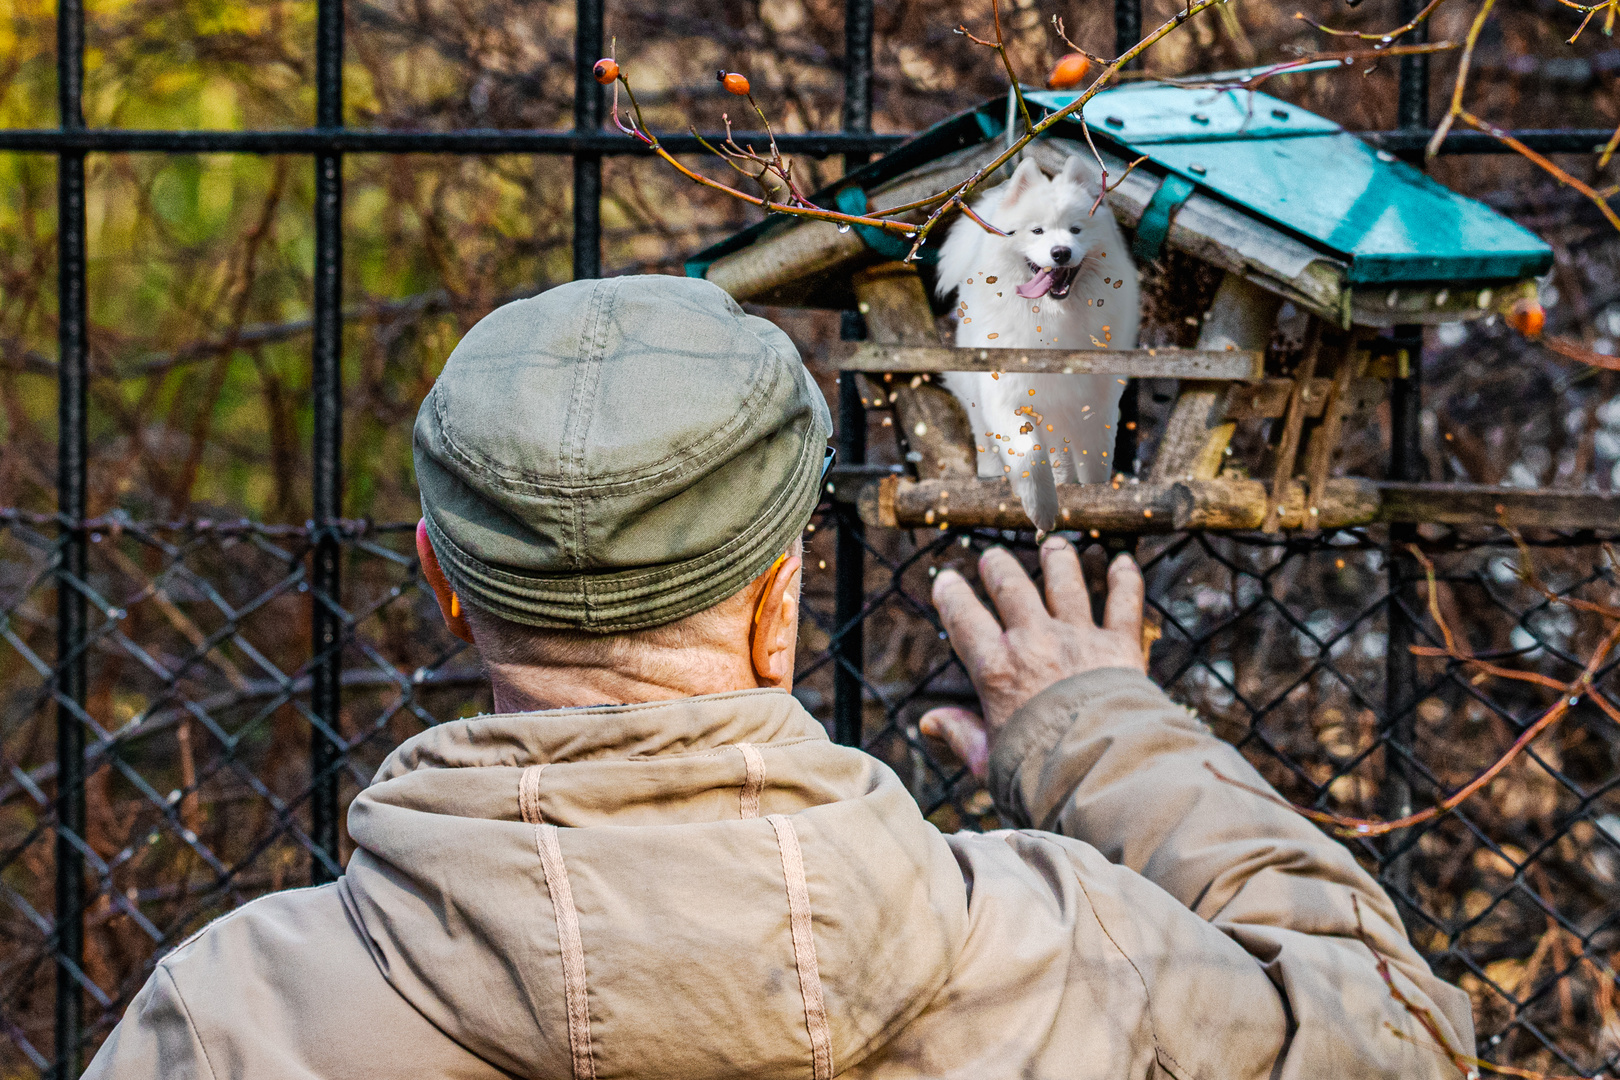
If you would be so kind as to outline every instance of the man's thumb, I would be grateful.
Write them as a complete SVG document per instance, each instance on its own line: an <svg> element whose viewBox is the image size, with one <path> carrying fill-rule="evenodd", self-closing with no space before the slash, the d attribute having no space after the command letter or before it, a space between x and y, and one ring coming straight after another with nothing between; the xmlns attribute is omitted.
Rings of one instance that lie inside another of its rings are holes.
<svg viewBox="0 0 1620 1080"><path fill-rule="evenodd" d="M986 775L988 759L988 735L982 719L978 714L965 708L947 706L932 709L919 719L919 729L923 735L943 740L968 767L975 777L982 780Z"/></svg>

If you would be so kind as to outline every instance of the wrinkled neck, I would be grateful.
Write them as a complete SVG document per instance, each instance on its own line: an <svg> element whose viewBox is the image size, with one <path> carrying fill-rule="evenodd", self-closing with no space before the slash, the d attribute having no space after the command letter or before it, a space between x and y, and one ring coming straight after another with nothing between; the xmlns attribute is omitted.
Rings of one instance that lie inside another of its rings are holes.
<svg viewBox="0 0 1620 1080"><path fill-rule="evenodd" d="M739 650L691 646L640 650L633 660L609 667L563 665L485 664L492 686L495 712L505 714L613 704L635 704L754 689L762 686L747 655Z"/></svg>

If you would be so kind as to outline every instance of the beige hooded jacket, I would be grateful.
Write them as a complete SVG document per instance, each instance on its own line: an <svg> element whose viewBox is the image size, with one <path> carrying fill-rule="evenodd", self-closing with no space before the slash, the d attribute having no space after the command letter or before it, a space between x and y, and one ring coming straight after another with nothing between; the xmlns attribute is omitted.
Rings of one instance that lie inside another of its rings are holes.
<svg viewBox="0 0 1620 1080"><path fill-rule="evenodd" d="M1286 809L1216 779L1204 763L1259 787L1260 776L1139 673L1110 668L1051 686L1017 713L995 747L991 784L1004 813L1044 829L944 836L926 822L894 774L867 754L834 745L788 693L761 690L643 705L487 717L435 727L398 748L350 810L356 852L339 883L264 897L215 922L164 958L91 1065L89 1078L549 1078L553 1080L885 1077L1263 1080L1454 1076L1454 1068L1381 981L1371 951L1357 939L1353 899L1401 989L1462 1050L1473 1052L1467 998L1432 976L1404 937L1389 900L1341 846Z"/></svg>

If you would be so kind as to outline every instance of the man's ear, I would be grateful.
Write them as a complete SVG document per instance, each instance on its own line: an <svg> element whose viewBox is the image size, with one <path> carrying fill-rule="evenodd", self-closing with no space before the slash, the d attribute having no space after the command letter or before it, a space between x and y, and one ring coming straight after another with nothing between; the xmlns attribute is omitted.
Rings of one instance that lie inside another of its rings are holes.
<svg viewBox="0 0 1620 1080"><path fill-rule="evenodd" d="M793 679L799 614L799 587L803 560L795 555L782 562L765 586L751 631L751 661L760 686L791 689Z"/></svg>
<svg viewBox="0 0 1620 1080"><path fill-rule="evenodd" d="M1026 158L1017 168L1012 177L1005 185L1006 189L999 207L1004 209L1012 206L1027 192L1045 179L1039 167L1032 158Z"/></svg>
<svg viewBox="0 0 1620 1080"><path fill-rule="evenodd" d="M474 643L472 631L461 610L461 606L444 573L428 536L425 520L420 520L416 532L416 546L423 576L435 595L443 621L452 634L470 644Z"/></svg>

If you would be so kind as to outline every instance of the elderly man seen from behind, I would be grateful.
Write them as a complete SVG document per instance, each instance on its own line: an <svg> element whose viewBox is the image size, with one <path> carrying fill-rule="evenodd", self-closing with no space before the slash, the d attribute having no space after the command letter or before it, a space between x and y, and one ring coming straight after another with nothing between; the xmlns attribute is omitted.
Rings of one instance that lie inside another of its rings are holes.
<svg viewBox="0 0 1620 1080"><path fill-rule="evenodd" d="M1433 976L1407 940L1390 900L1341 846L1265 795L1217 780L1207 764L1263 793L1265 781L1147 678L1139 644L1143 580L1128 558L1110 566L1104 625L1094 626L1077 552L1058 538L1041 547L1044 595L1009 552L991 549L979 563L988 608L959 574L941 573L934 597L983 710L939 709L922 720L985 776L1009 832L941 835L881 761L833 743L791 695L800 587L801 534L820 497L830 419L787 335L702 280L632 277L570 284L493 311L461 340L418 414L414 446L424 514L417 549L447 625L482 652L497 712L444 724L399 746L349 811L355 852L337 883L264 897L216 921L163 958L89 1068L91 1077L548 1078L552 1080L884 1077L1296 1080L1447 1076L1456 1072L1423 1021L1461 1053L1473 1052L1467 998ZM1377 950L1418 1014L1406 1010L1379 976Z"/></svg>

